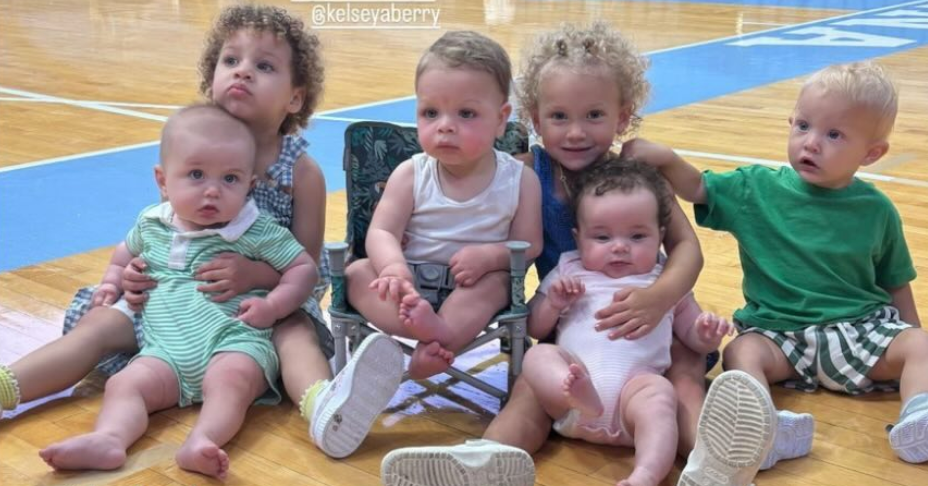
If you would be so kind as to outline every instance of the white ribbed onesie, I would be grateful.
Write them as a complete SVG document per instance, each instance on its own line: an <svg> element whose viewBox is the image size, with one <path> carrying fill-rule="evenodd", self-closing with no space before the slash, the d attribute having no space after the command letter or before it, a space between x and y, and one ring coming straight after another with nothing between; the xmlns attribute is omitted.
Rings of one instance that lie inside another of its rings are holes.
<svg viewBox="0 0 928 486"><path fill-rule="evenodd" d="M558 265L546 277L537 291L546 294L553 282L561 276L572 276L580 279L585 285L585 293L560 316L557 331L557 345L572 354L585 365L605 409L603 415L594 419L582 419L576 409L555 421L554 428L561 435L606 445L630 445L630 439L622 426L619 415L619 401L623 387L632 377L641 374L663 374L671 363L670 357L673 311L666 313L657 327L644 337L634 340L609 340L606 332L595 331L596 319L593 314L611 303L615 292L628 287L649 287L657 278L664 267L657 263L650 273L614 279L601 273L584 269L577 251L561 253Z"/></svg>

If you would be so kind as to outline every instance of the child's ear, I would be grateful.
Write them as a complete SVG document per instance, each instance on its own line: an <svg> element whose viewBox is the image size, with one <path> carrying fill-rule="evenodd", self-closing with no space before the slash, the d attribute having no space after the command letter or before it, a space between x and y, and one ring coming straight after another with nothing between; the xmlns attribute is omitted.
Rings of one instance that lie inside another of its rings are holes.
<svg viewBox="0 0 928 486"><path fill-rule="evenodd" d="M154 168L155 179L158 186L161 198L162 201L166 201L168 197L166 187L165 179L165 175L163 169L161 165L155 165Z"/></svg>
<svg viewBox="0 0 928 486"><path fill-rule="evenodd" d="M616 135L620 136L624 134L629 127L632 115L630 107L626 106L623 106L620 111L619 117L617 121L616 130Z"/></svg>
<svg viewBox="0 0 928 486"><path fill-rule="evenodd" d="M888 152L889 148L889 143L886 141L881 141L875 143L870 146L862 164L863 166L867 166L876 162Z"/></svg>
<svg viewBox="0 0 928 486"><path fill-rule="evenodd" d="M497 131L497 138L502 137L505 133L507 123L512 112L512 107L511 103L507 102L503 104L500 110L500 125Z"/></svg>
<svg viewBox="0 0 928 486"><path fill-rule="evenodd" d="M305 95L305 88L297 88L299 89L294 89L290 100L287 107L287 111L292 114L299 112L303 106Z"/></svg>

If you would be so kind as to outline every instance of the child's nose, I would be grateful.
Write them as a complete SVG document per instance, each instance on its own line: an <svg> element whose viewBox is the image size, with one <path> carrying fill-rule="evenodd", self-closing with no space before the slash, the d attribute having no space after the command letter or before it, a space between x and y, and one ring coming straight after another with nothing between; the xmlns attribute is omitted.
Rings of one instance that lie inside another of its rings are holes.
<svg viewBox="0 0 928 486"><path fill-rule="evenodd" d="M805 137L803 145L804 149L811 152L817 152L819 149L820 141L818 136L810 133Z"/></svg>
<svg viewBox="0 0 928 486"><path fill-rule="evenodd" d="M253 75L253 71L250 65L243 61L236 66L235 71L235 77L239 79L251 79Z"/></svg>
<svg viewBox="0 0 928 486"><path fill-rule="evenodd" d="M614 242L612 249L614 253L627 253L629 248L628 243L624 240L619 239Z"/></svg>
<svg viewBox="0 0 928 486"><path fill-rule="evenodd" d="M443 116L438 119L438 128L439 132L444 133L451 133L455 131L455 126L453 122L450 117Z"/></svg>
<svg viewBox="0 0 928 486"><path fill-rule="evenodd" d="M211 184L207 184L205 189L204 194L207 197L215 198L219 196L220 190L217 184L209 183Z"/></svg>
<svg viewBox="0 0 928 486"><path fill-rule="evenodd" d="M571 124L568 129L568 138L572 140L582 139L585 135L583 129L577 124Z"/></svg>

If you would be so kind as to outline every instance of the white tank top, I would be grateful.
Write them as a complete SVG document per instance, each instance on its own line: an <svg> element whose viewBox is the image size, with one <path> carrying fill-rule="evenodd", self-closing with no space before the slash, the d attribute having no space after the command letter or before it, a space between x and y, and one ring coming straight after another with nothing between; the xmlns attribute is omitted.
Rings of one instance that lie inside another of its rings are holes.
<svg viewBox="0 0 928 486"><path fill-rule="evenodd" d="M493 179L485 190L467 201L456 201L445 196L440 185L437 160L423 153L412 156L415 176L413 192L414 202L413 211L405 231L406 245L403 253L410 263L430 262L447 265L451 257L461 248L471 245L503 242L509 239L510 227L518 206L523 164L506 153L496 151L496 171Z"/></svg>

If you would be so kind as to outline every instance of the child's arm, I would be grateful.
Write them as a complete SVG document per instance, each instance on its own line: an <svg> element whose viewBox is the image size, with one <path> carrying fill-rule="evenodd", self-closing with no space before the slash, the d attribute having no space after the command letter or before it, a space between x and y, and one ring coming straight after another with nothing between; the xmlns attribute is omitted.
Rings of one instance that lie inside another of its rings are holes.
<svg viewBox="0 0 928 486"><path fill-rule="evenodd" d="M411 160L402 163L394 170L388 179L382 196L374 212L366 237L366 250L371 263L378 276L371 284L371 289L376 289L383 300L388 294L392 300L398 300L400 295L412 289L413 276L408 267L401 245L402 238L412 213L414 204L413 195L414 172L415 168Z"/></svg>
<svg viewBox="0 0 928 486"><path fill-rule="evenodd" d="M134 256L129 250L125 242L121 242L114 251L107 269L106 270L100 284L93 294L91 301L92 306L102 305L106 306L113 305L122 293L122 276L125 269Z"/></svg>
<svg viewBox="0 0 928 486"><path fill-rule="evenodd" d="M311 257L304 251L299 254L283 271L278 285L263 298L257 297L246 299L240 305L239 319L253 327L260 328L266 328L296 311L310 296L318 276L316 266Z"/></svg>
<svg viewBox="0 0 928 486"><path fill-rule="evenodd" d="M911 325L921 327L916 305L910 283L905 283L907 284L887 290L890 294L892 298L892 305L899 310L901 320Z"/></svg>
<svg viewBox="0 0 928 486"><path fill-rule="evenodd" d="M530 311L527 322L529 335L534 338L541 339L548 336L557 323L563 310L575 302L585 293L585 286L579 279L567 277L556 278L544 294L538 290L530 301L529 306Z"/></svg>
<svg viewBox="0 0 928 486"><path fill-rule="evenodd" d="M541 253L543 243L541 213L541 194L540 183L534 172L526 167L522 170L518 206L510 227L509 240L527 241L531 246L526 252L526 260L531 261ZM457 285L466 286L472 285L490 271L510 270L510 252L504 242L490 244L472 245L461 249L452 257L449 263Z"/></svg>
<svg viewBox="0 0 928 486"><path fill-rule="evenodd" d="M701 172L695 167L685 161L668 147L641 139L637 139L626 142L623 146L622 153L640 159L649 164L658 168L670 183L675 193L685 200L695 204L705 204L707 200L705 184Z"/></svg>
<svg viewBox="0 0 928 486"><path fill-rule="evenodd" d="M681 334L675 334L688 348L701 354L707 354L718 349L724 336L734 334L735 328L727 320L710 312L702 312L691 326L686 326L685 331Z"/></svg>

